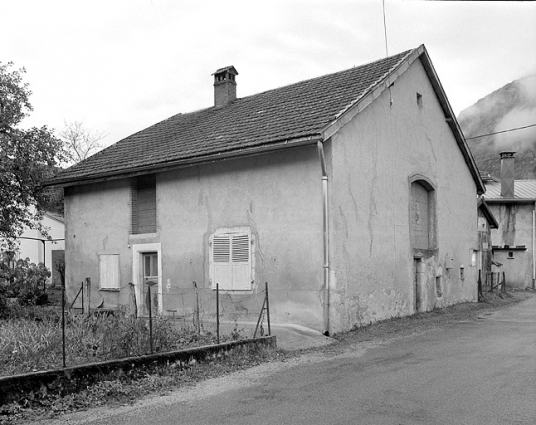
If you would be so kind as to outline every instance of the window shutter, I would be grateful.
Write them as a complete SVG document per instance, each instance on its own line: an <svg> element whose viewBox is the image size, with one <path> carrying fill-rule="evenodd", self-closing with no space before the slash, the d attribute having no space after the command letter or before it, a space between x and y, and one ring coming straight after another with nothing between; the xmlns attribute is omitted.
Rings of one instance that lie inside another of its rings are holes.
<svg viewBox="0 0 536 425"><path fill-rule="evenodd" d="M230 260L231 254L231 240L230 236L214 236L212 246L212 258L214 270L214 280L213 284L215 288L217 283L221 289L229 289L231 286L231 264Z"/></svg>
<svg viewBox="0 0 536 425"><path fill-rule="evenodd" d="M250 238L248 234L232 235L232 256L231 260L232 278L232 289L239 290L244 290L251 289L250 266Z"/></svg>
<svg viewBox="0 0 536 425"><path fill-rule="evenodd" d="M120 289L119 276L119 255L115 254L110 255L99 255L99 265L100 289Z"/></svg>
<svg viewBox="0 0 536 425"><path fill-rule="evenodd" d="M221 290L251 290L252 280L252 244L251 233L249 229L244 227L240 228L223 229L211 237L210 254L210 264L211 278L213 289L218 283Z"/></svg>
<svg viewBox="0 0 536 425"><path fill-rule="evenodd" d="M152 233L156 233L156 182L155 175L139 176L134 186L131 199L132 207L132 234Z"/></svg>

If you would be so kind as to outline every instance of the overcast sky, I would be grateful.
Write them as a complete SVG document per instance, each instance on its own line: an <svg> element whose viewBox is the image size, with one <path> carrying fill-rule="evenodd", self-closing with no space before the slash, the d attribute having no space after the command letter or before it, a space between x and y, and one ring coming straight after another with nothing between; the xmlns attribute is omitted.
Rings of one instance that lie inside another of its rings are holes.
<svg viewBox="0 0 536 425"><path fill-rule="evenodd" d="M376 60L386 56L381 0L19 0L0 0L0 62L12 61L17 68L26 67L25 81L30 84L34 110L25 125L46 125L60 130L65 122L83 121L86 127L108 134L104 142L109 144L173 115L213 106L212 72L221 67L233 64L238 71L238 96L242 97ZM438 2L385 0L389 55L425 45L456 114L491 92L517 78L536 73L536 2Z"/></svg>

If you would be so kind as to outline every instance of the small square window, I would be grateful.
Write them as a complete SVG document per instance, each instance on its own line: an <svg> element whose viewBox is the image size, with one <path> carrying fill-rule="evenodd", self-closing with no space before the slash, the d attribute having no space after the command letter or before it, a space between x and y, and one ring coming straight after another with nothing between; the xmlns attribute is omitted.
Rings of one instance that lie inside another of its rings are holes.
<svg viewBox="0 0 536 425"><path fill-rule="evenodd" d="M420 93L416 93L416 100L417 104L419 107L423 107L423 97Z"/></svg>
<svg viewBox="0 0 536 425"><path fill-rule="evenodd" d="M513 251L509 251L507 255L507 258L510 259L514 259L514 255Z"/></svg>

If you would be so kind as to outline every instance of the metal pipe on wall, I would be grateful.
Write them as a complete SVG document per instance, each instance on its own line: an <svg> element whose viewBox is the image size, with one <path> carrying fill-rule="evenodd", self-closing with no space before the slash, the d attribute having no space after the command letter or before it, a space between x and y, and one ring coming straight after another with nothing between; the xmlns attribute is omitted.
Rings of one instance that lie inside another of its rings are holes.
<svg viewBox="0 0 536 425"><path fill-rule="evenodd" d="M536 289L536 233L536 202L534 202L534 206L532 209L532 289Z"/></svg>
<svg viewBox="0 0 536 425"><path fill-rule="evenodd" d="M329 281L329 219L328 196L328 180L326 164L323 146L323 142L318 140L317 145L321 165L322 173L323 210L323 266L324 294L323 317L323 326L324 328L322 332L324 335L329 336L330 323L329 318L329 304L330 300Z"/></svg>

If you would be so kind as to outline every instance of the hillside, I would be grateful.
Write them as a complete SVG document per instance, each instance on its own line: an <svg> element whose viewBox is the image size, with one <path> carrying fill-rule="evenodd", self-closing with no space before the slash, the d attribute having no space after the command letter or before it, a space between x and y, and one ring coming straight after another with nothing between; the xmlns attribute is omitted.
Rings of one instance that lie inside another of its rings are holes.
<svg viewBox="0 0 536 425"><path fill-rule="evenodd" d="M489 172L497 178L500 174L500 168L499 151L516 151L516 179L536 179L536 127L514 131L473 139L471 137L507 130L513 128L536 124L536 74L512 82L493 92L460 113L458 120L477 164L480 170Z"/></svg>

